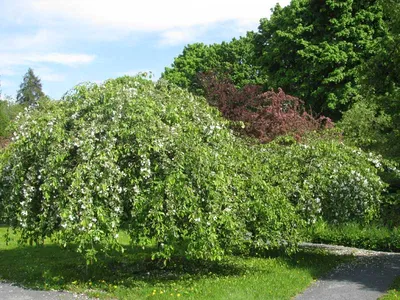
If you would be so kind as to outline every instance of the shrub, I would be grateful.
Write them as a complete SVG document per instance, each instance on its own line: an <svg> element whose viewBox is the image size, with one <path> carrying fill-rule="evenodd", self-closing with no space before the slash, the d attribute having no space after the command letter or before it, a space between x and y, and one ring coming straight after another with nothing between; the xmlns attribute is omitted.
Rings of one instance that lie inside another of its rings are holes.
<svg viewBox="0 0 400 300"><path fill-rule="evenodd" d="M383 224L389 228L398 227L400 226L400 192L399 190L395 193L390 193L386 195L381 205L381 219Z"/></svg>
<svg viewBox="0 0 400 300"><path fill-rule="evenodd" d="M243 133L256 138L263 142L269 142L278 136L290 134L298 139L308 132L333 127L333 124L330 119L322 116L317 119L304 109L304 102L297 98L285 94L281 88L277 93L273 91L263 92L260 86L252 85L246 85L242 89L238 89L228 80L211 72L200 74L200 80L204 88L206 97L210 104L218 107L224 117L230 120L244 122L245 126Z"/></svg>
<svg viewBox="0 0 400 300"><path fill-rule="evenodd" d="M394 165L400 163L400 143L398 126L396 126L395 109L390 113L384 111L384 107L378 105L378 100L371 98L377 102L369 101L360 101L354 104L352 108L343 114L343 119L338 123L338 127L343 131L343 135L345 142L361 148L366 151L373 151L392 161L387 163ZM390 185L391 191L400 190L400 179L399 172L393 172L392 168L386 168L382 174L380 174L381 178ZM390 103L390 101L385 102Z"/></svg>
<svg viewBox="0 0 400 300"><path fill-rule="evenodd" d="M359 101L354 104L351 109L350 109L344 113L342 119L337 125L343 130L343 136L348 143L367 150L374 150L385 153L387 151L386 147L390 145L388 131L390 132L391 118L382 111L379 111L378 106L364 101Z"/></svg>
<svg viewBox="0 0 400 300"><path fill-rule="evenodd" d="M347 146L337 140L327 140L314 138L305 140L301 144L290 138L280 138L275 142L261 146L260 159L264 167L265 180L281 188L285 194L297 208L300 214L311 224L319 219L335 224L353 221L367 223L377 218L379 214L380 203L385 186L378 175L378 171L383 169L381 159L371 153L366 153L357 148Z"/></svg>
<svg viewBox="0 0 400 300"><path fill-rule="evenodd" d="M307 233L308 237L311 242L332 244L348 246L373 250L386 251L391 251L400 252L400 230L396 228L390 229L386 227L374 224L367 225L367 226L356 223L350 223L331 226L324 222L319 221L309 228L308 228Z"/></svg>
<svg viewBox="0 0 400 300"><path fill-rule="evenodd" d="M6 130L9 124L10 120L10 118L8 112L8 103L5 101L0 100L0 137L4 137L6 134Z"/></svg>
<svg viewBox="0 0 400 300"><path fill-rule="evenodd" d="M142 77L123 77L98 85L80 85L70 92L59 102L41 102L36 110L25 112L17 122L12 144L5 150L0 167L0 209L9 225L21 229L22 241L42 242L45 237L52 237L61 245L76 245L89 261L95 258L98 250L121 249L117 237L121 227L128 231L134 243L141 245L156 242L159 248L152 256L167 259L183 249L188 257L218 259L227 252L238 249L267 248L286 244L289 251L298 242L298 229L301 223L293 207L280 190L265 181L260 166L254 163L252 151L230 133L227 122L221 119L215 109L208 106L203 98L196 98L187 92L162 81L156 84Z"/></svg>
<svg viewBox="0 0 400 300"><path fill-rule="evenodd" d="M24 107L18 104L14 104L8 101L4 100L0 100L0 148L7 144L10 133L9 129L10 123L14 120L18 113L22 111Z"/></svg>

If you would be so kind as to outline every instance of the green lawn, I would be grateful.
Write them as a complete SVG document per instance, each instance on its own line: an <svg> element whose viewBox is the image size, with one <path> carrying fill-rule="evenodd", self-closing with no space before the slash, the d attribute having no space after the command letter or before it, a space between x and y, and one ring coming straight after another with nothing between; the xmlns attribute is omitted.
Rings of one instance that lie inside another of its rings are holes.
<svg viewBox="0 0 400 300"><path fill-rule="evenodd" d="M394 281L391 286L389 290L386 295L380 298L380 300L391 300L400 299L400 276L398 276Z"/></svg>
<svg viewBox="0 0 400 300"><path fill-rule="evenodd" d="M156 299L178 297L189 299L289 299L303 290L315 279L339 263L352 258L340 257L320 251L303 250L291 257L271 252L252 257L230 256L218 262L187 260L183 258L176 259L164 268L162 263L152 261L149 257L149 249L129 247L123 255L117 253L99 258L97 263L87 268L84 260L75 251L62 249L51 243L39 247L21 246L17 245L17 237L12 235L10 245L6 245L4 239L0 238L0 279L17 283L23 286L38 289L61 289L84 293L101 298L136 299ZM121 241L128 245L128 238L122 234ZM6 228L0 228L1 237L6 232Z"/></svg>

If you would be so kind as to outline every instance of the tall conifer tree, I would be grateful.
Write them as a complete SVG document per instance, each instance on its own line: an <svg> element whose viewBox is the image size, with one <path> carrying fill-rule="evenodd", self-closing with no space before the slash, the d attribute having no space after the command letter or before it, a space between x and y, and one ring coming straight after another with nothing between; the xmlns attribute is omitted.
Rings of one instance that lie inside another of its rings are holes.
<svg viewBox="0 0 400 300"><path fill-rule="evenodd" d="M21 104L25 104L30 105L37 103L38 100L45 95L42 90L42 85L40 79L36 76L31 68L30 67L24 77L23 81L20 86L20 88L17 94L17 102Z"/></svg>

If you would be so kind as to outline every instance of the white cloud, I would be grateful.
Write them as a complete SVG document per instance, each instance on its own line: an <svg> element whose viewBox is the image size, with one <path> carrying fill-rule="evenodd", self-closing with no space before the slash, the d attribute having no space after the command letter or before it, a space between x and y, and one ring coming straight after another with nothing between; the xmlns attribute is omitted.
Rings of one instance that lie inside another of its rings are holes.
<svg viewBox="0 0 400 300"><path fill-rule="evenodd" d="M199 37L200 36L206 32L206 30L205 26L201 26L200 28L185 28L173 29L162 32L160 36L161 38L159 42L160 46L171 46L190 43L196 41Z"/></svg>
<svg viewBox="0 0 400 300"><path fill-rule="evenodd" d="M48 30L43 29L39 30L33 34L8 35L1 34L1 38L2 42L1 50L4 51L10 50L15 51L31 49L35 49L36 52L40 49L48 49L59 42L63 38L55 32Z"/></svg>
<svg viewBox="0 0 400 300"><path fill-rule="evenodd" d="M2 42L0 49L0 75L7 77L16 75L20 73L22 68L28 67L40 68L45 71L41 78L46 81L55 81L59 82L64 80L64 76L50 71L45 67L51 64L55 64L73 67L79 65L91 63L95 58L95 56L81 53L68 53L55 51L64 41L64 36L54 30L40 29L33 32L20 33L14 34L7 33L4 31L0 33L0 39Z"/></svg>
<svg viewBox="0 0 400 300"><path fill-rule="evenodd" d="M25 59L32 62L40 62L53 63L67 65L71 66L90 63L95 59L95 55L79 54L54 53L48 53L44 54L33 54L25 56Z"/></svg>
<svg viewBox="0 0 400 300"><path fill-rule="evenodd" d="M278 2L283 6L288 4L291 0L254 0L240 1L222 0L218 1L212 0L195 1L179 0L157 0L147 1L115 0L111 1L107 0L66 0L18 0L25 2L25 11L31 11L32 16L40 18L41 22L55 22L61 19L99 27L133 31L155 31L159 32L202 25L207 25L215 23L235 20L239 22L243 21L250 22L258 22L260 18L268 16L272 7Z"/></svg>
<svg viewBox="0 0 400 300"><path fill-rule="evenodd" d="M9 68L0 68L0 76L12 76L16 74L16 72Z"/></svg>
<svg viewBox="0 0 400 300"><path fill-rule="evenodd" d="M65 79L65 75L63 74L58 73L54 72L51 68L45 67L39 67L34 69L35 73L42 81L53 82L63 82Z"/></svg>
<svg viewBox="0 0 400 300"><path fill-rule="evenodd" d="M44 44L51 45L51 40L62 42L69 40L97 40L108 41L124 39L134 39L143 34L151 32L157 33L160 38L159 44L166 46L182 44L199 40L208 31L202 31L201 27L215 28L223 23L230 22L235 36L244 34L248 30L256 30L260 18L269 17L271 8L278 2L283 6L289 4L291 0L250 0L244 1L217 0L190 1L184 0L157 0L143 1L121 0L34 0L14 0L4 4L4 8L7 13L4 17L7 22L33 25L37 28L46 28L31 36L16 38L11 42L18 47L31 44Z"/></svg>
<svg viewBox="0 0 400 300"><path fill-rule="evenodd" d="M91 63L95 59L94 55L81 54L67 53L20 53L0 52L0 68L4 68L12 66L21 65L29 65L33 63L49 63L65 65L72 66Z"/></svg>

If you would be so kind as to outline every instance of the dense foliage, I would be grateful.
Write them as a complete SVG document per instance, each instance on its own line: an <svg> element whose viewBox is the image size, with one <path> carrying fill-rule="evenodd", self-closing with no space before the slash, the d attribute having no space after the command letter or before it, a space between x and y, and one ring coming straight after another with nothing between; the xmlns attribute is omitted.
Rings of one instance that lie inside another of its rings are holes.
<svg viewBox="0 0 400 300"><path fill-rule="evenodd" d="M263 145L259 153L264 169L263 173L266 180L279 187L296 207L305 220L311 223L321 219L333 224L344 223L351 221L363 223L367 223L377 218L380 211L380 204L385 186L377 172L384 169L381 158L371 153L366 153L357 148L347 146L337 140L321 139L314 137L300 143L287 138L283 138L275 142Z"/></svg>
<svg viewBox="0 0 400 300"><path fill-rule="evenodd" d="M187 45L179 56L175 58L171 67L166 67L162 77L179 86L197 94L203 95L203 90L197 74L211 71L224 77L228 77L238 88L242 87L248 84L264 84L266 80L266 76L262 76L258 66L255 60L254 47L254 33L248 32L246 36L235 39L229 42L223 42L219 44L206 45L202 43Z"/></svg>
<svg viewBox="0 0 400 300"><path fill-rule="evenodd" d="M324 222L318 222L307 229L308 240L315 243L322 243L347 246L366 249L382 251L399 252L400 250L400 230L397 226L392 228L374 224L365 225L353 222L351 223L336 225L330 225Z"/></svg>
<svg viewBox="0 0 400 300"><path fill-rule="evenodd" d="M347 143L360 147L368 151L372 151L380 153L390 153L395 146L396 146L388 133L391 131L391 117L387 114L376 104L372 102L362 101L358 101L347 111L343 115L338 125L343 132L343 135Z"/></svg>
<svg viewBox="0 0 400 300"><path fill-rule="evenodd" d="M21 84L17 94L17 102L20 104L33 105L37 103L41 97L44 97L45 95L42 90L42 85L40 79L36 76L30 67L27 72L24 76L23 81Z"/></svg>
<svg viewBox="0 0 400 300"><path fill-rule="evenodd" d="M228 79L221 79L212 72L208 72L200 74L199 78L205 92L205 96L210 104L218 107L224 117L233 121L239 121L244 123L244 128L236 127L239 131L244 133L249 136L257 138L260 142L269 142L278 136L287 135L291 135L299 139L305 134L311 131L316 131L322 129L331 128L333 124L330 119L322 116L317 118L313 116L304 109L303 103L300 99L285 94L280 88L277 93L273 91L263 92L260 86L254 85L247 85L240 89L236 88L234 84Z"/></svg>
<svg viewBox="0 0 400 300"><path fill-rule="evenodd" d="M5 136L6 134L6 128L8 127L10 120L8 112L8 103L5 101L0 100L0 136Z"/></svg>
<svg viewBox="0 0 400 300"><path fill-rule="evenodd" d="M362 85L362 81L369 81L383 89L397 76L397 67L391 68L398 59L391 57L398 52L398 18L396 14L398 7L396 1L358 1L348 0L339 2L330 0L324 1L292 0L290 5L283 8L277 5L270 18L261 20L258 33L248 32L246 36L227 43L215 44L207 46L201 43L186 46L182 54L177 57L170 68L166 68L163 77L176 84L199 94L203 94L197 75L200 72L212 72L229 78L236 87L241 88L249 84L261 84L268 89L280 89L305 101L306 107L337 119L349 108L369 89ZM359 69L365 65L364 70Z"/></svg>
<svg viewBox="0 0 400 300"><path fill-rule="evenodd" d="M375 107L380 114L386 116L385 126L384 130L378 130L378 134L384 137L384 141L381 141L379 146L375 150L380 152L387 157L400 161L400 66L400 2L392 0L381 1L384 10L385 24L389 33L381 38L374 48L374 55L367 61L363 65L360 69L361 81L363 88L363 101L367 102L369 106Z"/></svg>
<svg viewBox="0 0 400 300"><path fill-rule="evenodd" d="M18 114L20 112L23 110L23 106L11 102L6 100L0 100L0 139L4 139L9 137L10 133L10 127L9 129L10 124L15 118ZM0 143L0 149L1 147L1 141Z"/></svg>
<svg viewBox="0 0 400 300"><path fill-rule="evenodd" d="M200 43L188 45L161 77L165 79L156 83L141 77L126 77L110 80L102 85L82 85L69 92L61 102L54 102L44 98L39 78L29 68L17 96L18 103L34 105L21 114L14 126L13 144L0 152L0 219L21 230L23 242L40 242L50 236L62 246L75 245L90 262L99 250L122 249L117 237L121 230L126 230L136 245L157 244L152 256L168 259L177 254L215 260L232 251L286 246L289 251L298 241L302 225L315 223L329 226L353 221L364 225L373 221L381 214L386 226L397 227L400 203L399 192L383 197L386 185L381 178L391 170L391 188L400 186L399 172L385 164L380 155L400 161L400 4L394 0L353 0L337 1L293 0L287 8L276 6L270 19L262 19L257 35L251 32L244 37L219 44L207 45ZM13 110L7 102L0 102L0 137L8 133L6 129L13 117ZM335 131L325 131L323 136L316 132L333 126L329 118L313 116L308 110L341 118L339 125L343 138ZM382 240L362 239L367 243L383 245L392 239L398 244L399 233L395 230ZM206 97L209 104L218 108L224 118L201 97L194 96L184 89ZM251 138L243 140L232 133L231 127ZM323 231L328 240L331 234L338 242L337 233ZM343 240L356 238L351 234Z"/></svg>
<svg viewBox="0 0 400 300"><path fill-rule="evenodd" d="M400 2L392 0L378 1L383 9L384 26L386 34L375 41L373 49L373 55L359 67L359 81L362 88L360 99L349 111L345 112L339 126L343 130L345 141L367 150L382 154L385 158L400 162L400 71L399 67L400 59ZM393 173L385 172L382 176L390 185L390 192L400 191L400 176ZM388 206L395 212L400 209L400 202L393 202Z"/></svg>
<svg viewBox="0 0 400 300"><path fill-rule="evenodd" d="M57 102L45 101L39 102L39 107L22 115L17 122L13 142L3 153L0 162L0 211L4 220L14 228L21 228L22 241L42 242L45 237L52 237L61 245L75 244L89 260L94 258L98 249L120 248L117 237L121 229L127 230L135 244L143 245L156 242L159 250L153 256L169 258L181 249L189 257L216 259L234 249L263 248L286 245L288 250L298 241L297 230L302 226L294 208L279 189L270 185L265 179L261 164L254 163L252 151L227 130L227 122L221 119L214 108L209 107L203 98L196 98L187 92L161 81L157 84L140 77L124 77L99 85L79 86L65 96L64 101Z"/></svg>
<svg viewBox="0 0 400 300"><path fill-rule="evenodd" d="M259 32L255 39L258 59L260 59L261 69L266 72L270 79L269 86L283 88L286 92L301 98L317 112L324 112L337 117L340 110L346 110L359 92L357 84L357 68L374 53L374 46L380 37L385 35L381 5L376 1L350 0L340 1L328 0L324 1L292 0L290 4L283 8L276 6L270 19L262 19L259 28Z"/></svg>

